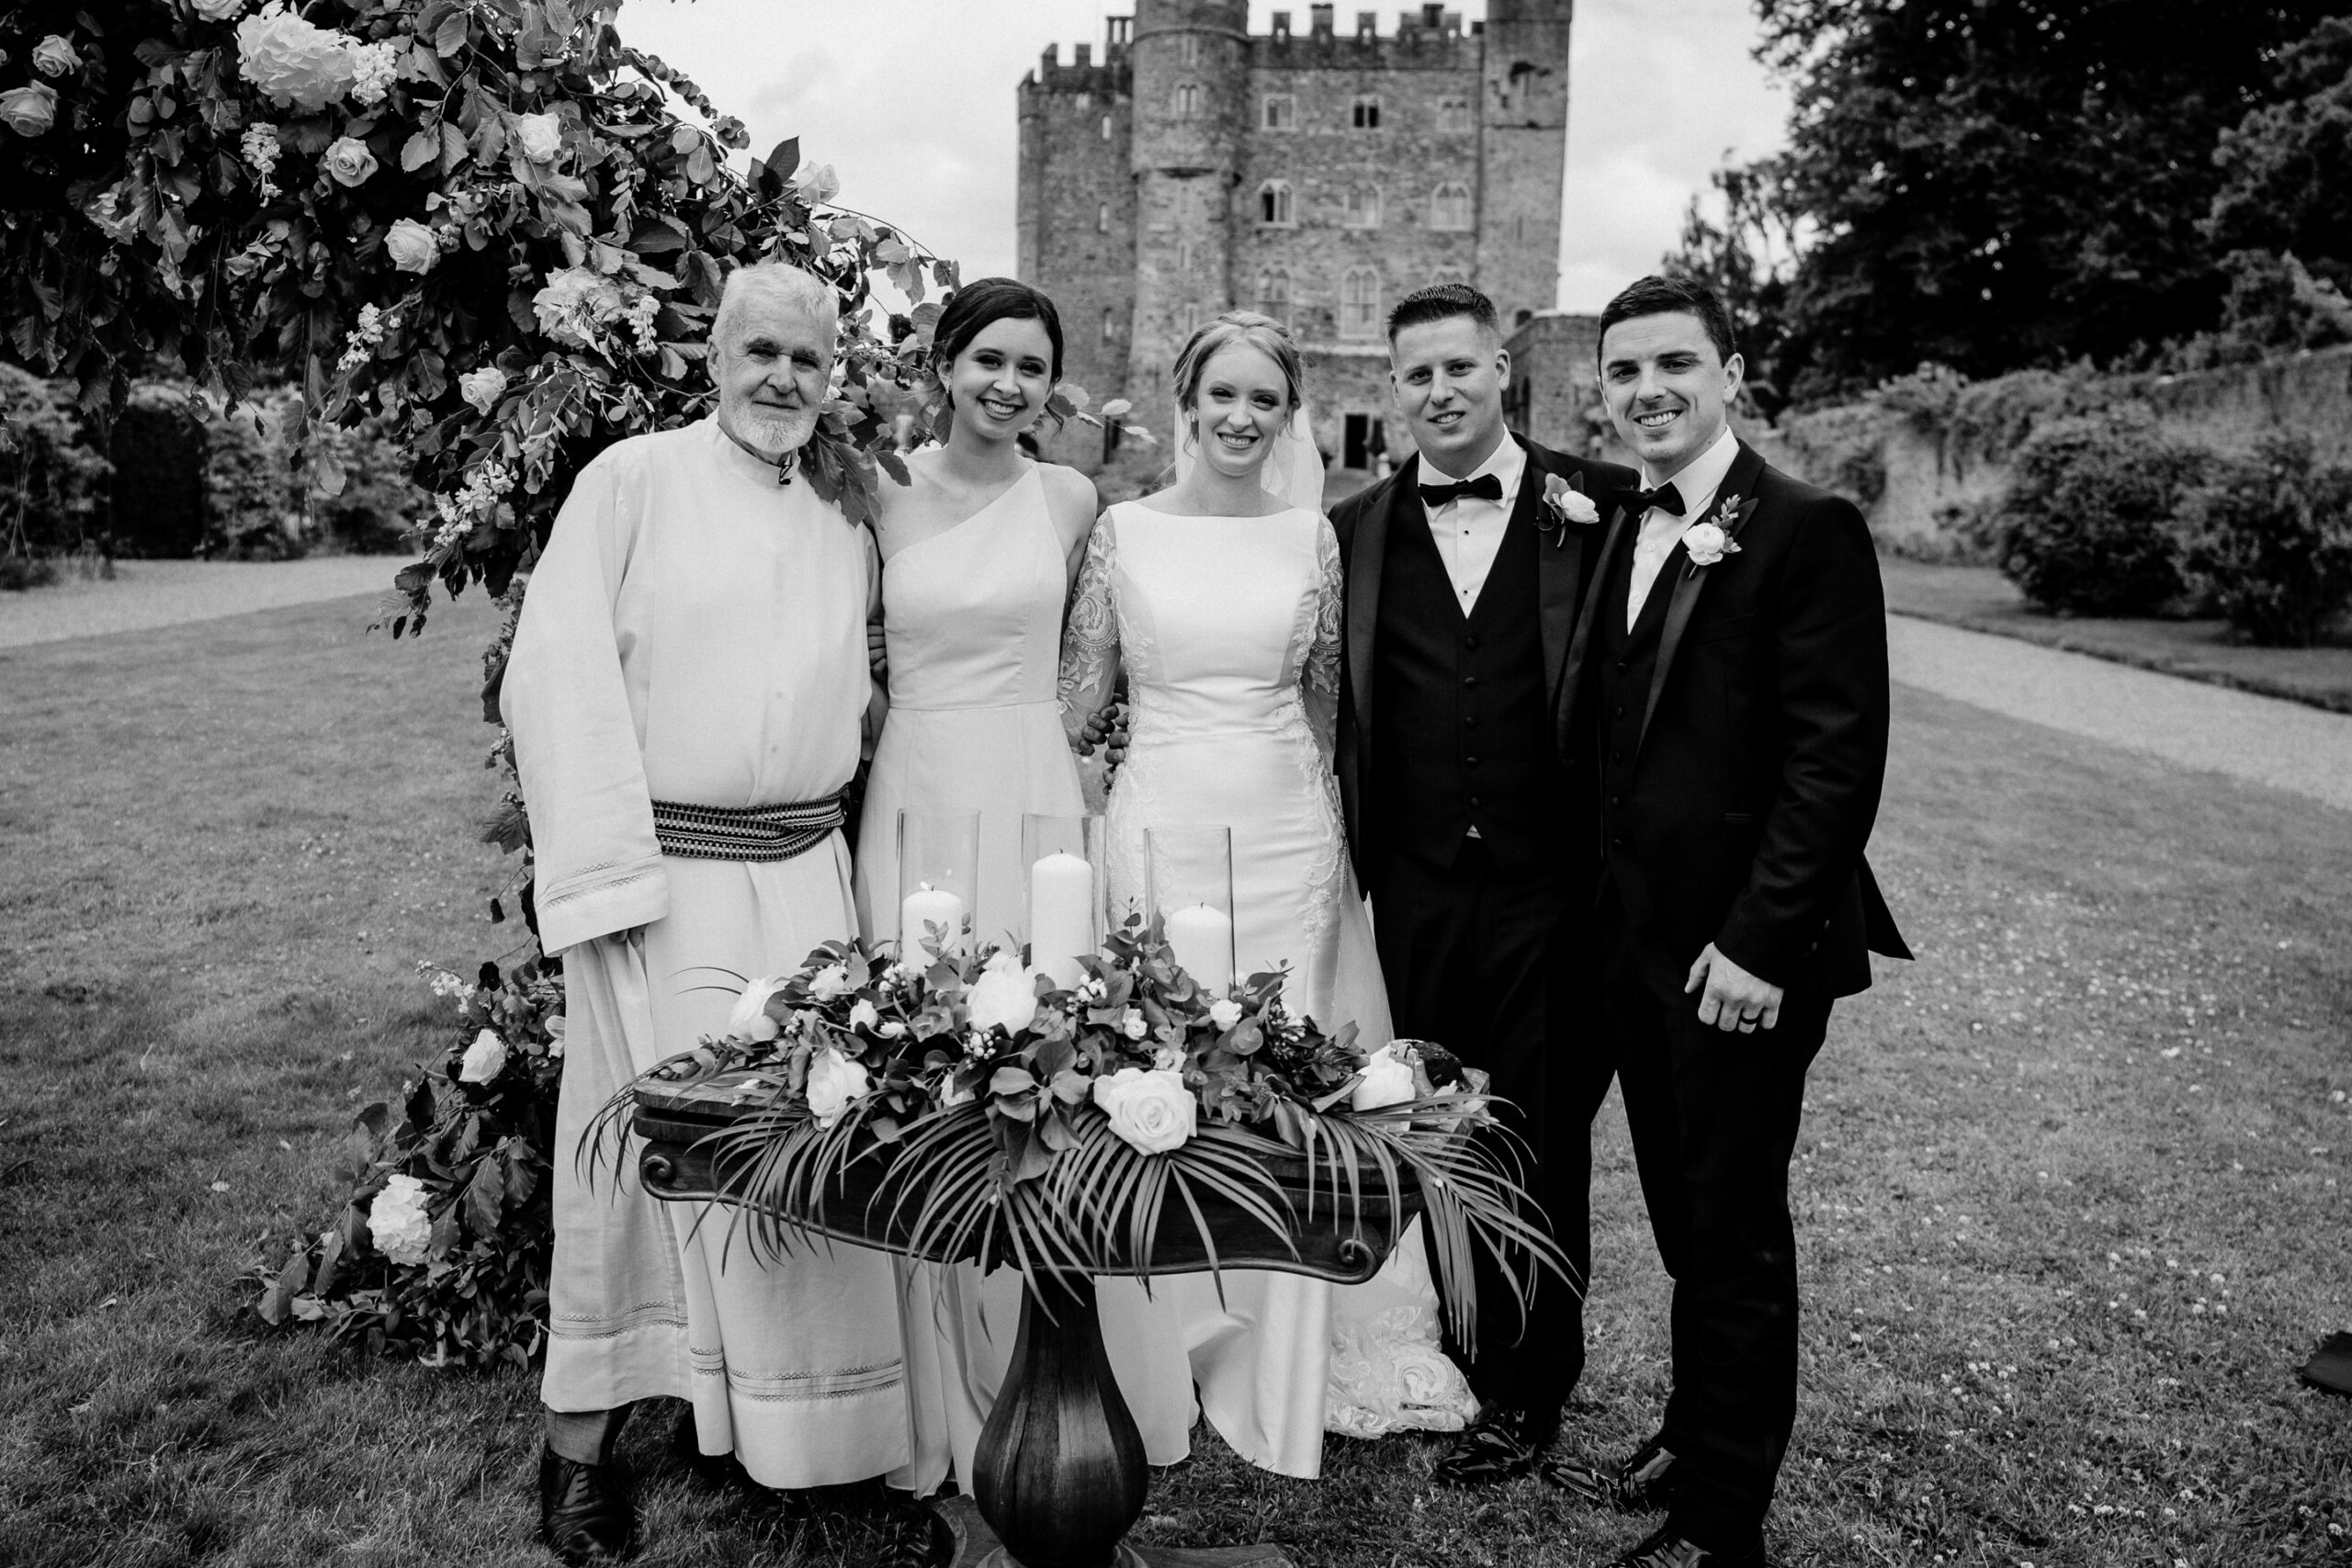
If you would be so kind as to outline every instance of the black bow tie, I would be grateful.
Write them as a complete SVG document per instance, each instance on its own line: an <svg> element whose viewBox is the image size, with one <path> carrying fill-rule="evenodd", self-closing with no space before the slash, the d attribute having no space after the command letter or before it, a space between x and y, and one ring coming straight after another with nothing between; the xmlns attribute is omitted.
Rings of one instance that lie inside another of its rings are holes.
<svg viewBox="0 0 2352 1568"><path fill-rule="evenodd" d="M1422 484L1418 487L1426 508L1432 513L1445 504L1465 496L1470 496L1498 503L1502 497L1502 483L1495 474L1481 474L1463 481L1447 484Z"/></svg>
<svg viewBox="0 0 2352 1568"><path fill-rule="evenodd" d="M1621 492L1613 499L1637 519L1649 510L1655 509L1678 516L1686 516L1686 505L1679 491L1673 483L1669 482L1652 490L1634 489Z"/></svg>

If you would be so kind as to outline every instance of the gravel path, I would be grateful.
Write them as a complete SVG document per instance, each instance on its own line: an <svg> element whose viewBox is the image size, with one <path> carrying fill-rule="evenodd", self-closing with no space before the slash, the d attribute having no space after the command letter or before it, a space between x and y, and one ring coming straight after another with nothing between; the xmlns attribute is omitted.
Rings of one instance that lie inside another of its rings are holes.
<svg viewBox="0 0 2352 1568"><path fill-rule="evenodd" d="M384 556L336 556L280 562L226 562L183 560L118 561L113 581L71 579L51 587L0 593L0 649L80 637L151 628L389 590L401 560Z"/></svg>
<svg viewBox="0 0 2352 1568"><path fill-rule="evenodd" d="M1896 615L1889 617L1893 673L1896 682L2075 735L2301 795L2352 812L2352 717L2293 703L2139 670L2102 660Z"/></svg>

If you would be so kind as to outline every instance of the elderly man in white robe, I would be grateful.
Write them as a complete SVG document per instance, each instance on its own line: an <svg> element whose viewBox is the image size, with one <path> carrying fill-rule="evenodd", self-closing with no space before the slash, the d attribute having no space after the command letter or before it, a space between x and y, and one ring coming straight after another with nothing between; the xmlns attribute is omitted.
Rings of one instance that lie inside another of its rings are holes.
<svg viewBox="0 0 2352 1568"><path fill-rule="evenodd" d="M570 1025L554 1164L555 1244L543 1398L548 1416L541 1473L542 1538L568 1562L615 1561L631 1550L635 1513L612 1461L612 1445L633 1402L663 1396L688 1400L701 1452L734 1456L761 1485L792 1490L876 1478L906 1462L910 1444L899 1313L888 1256L842 1245L763 1266L740 1245L726 1252L727 1217L650 1199L630 1170L586 1169L571 1157L592 1116L628 1079L724 1024L735 976L791 965L820 942L855 936L850 860L840 829L871 698L866 632L879 576L871 539L793 471L813 430L832 365L838 307L831 289L804 272L771 263L732 273L710 337L718 413L690 426L621 441L582 468L530 579L501 694L534 835L540 940L564 958Z"/></svg>

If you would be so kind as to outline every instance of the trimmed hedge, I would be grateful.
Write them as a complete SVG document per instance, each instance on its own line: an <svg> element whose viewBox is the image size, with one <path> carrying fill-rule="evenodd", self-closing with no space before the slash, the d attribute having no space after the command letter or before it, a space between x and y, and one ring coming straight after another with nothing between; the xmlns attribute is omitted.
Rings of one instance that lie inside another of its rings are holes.
<svg viewBox="0 0 2352 1568"><path fill-rule="evenodd" d="M1991 520L2000 540L1999 567L2032 603L2055 612L2094 615L2154 615L2185 592L2175 520L2186 492L2215 460L2207 451L2165 435L2143 417L2109 414L2060 419L2041 426L2018 451L2010 482Z"/></svg>
<svg viewBox="0 0 2352 1568"><path fill-rule="evenodd" d="M2267 646L2310 647L2352 605L2352 466L2318 463L2311 439L2296 434L2267 436L2253 457L2221 459L2184 501L2181 522L2185 544L2183 566L2222 613L2252 641Z"/></svg>

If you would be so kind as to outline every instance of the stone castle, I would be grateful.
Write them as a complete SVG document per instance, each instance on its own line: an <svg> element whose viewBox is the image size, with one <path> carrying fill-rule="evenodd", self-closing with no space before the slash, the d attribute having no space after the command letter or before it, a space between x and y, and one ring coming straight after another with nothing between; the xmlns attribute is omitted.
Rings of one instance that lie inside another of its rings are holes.
<svg viewBox="0 0 2352 1568"><path fill-rule="evenodd" d="M1096 399L1130 398L1136 420L1166 436L1173 421L1170 373L1183 339L1199 321L1238 306L1285 321L1307 353L1317 438L1334 468L1369 470L1394 440L1384 317L1395 299L1432 281L1467 281L1495 299L1507 333L1551 335L1557 287L1573 0L1489 0L1483 23L1433 4L1403 13L1393 35L1364 11L1342 32L1330 4L1308 6L1304 29L1278 10L1269 36L1250 35L1247 0L1136 0L1133 17L1111 18L1101 60L1086 43L1064 64L1054 46L1019 89L1018 275L1056 298L1067 333L1066 375ZM1099 471L1117 449L1089 427L1074 425L1053 445L1056 458Z"/></svg>

